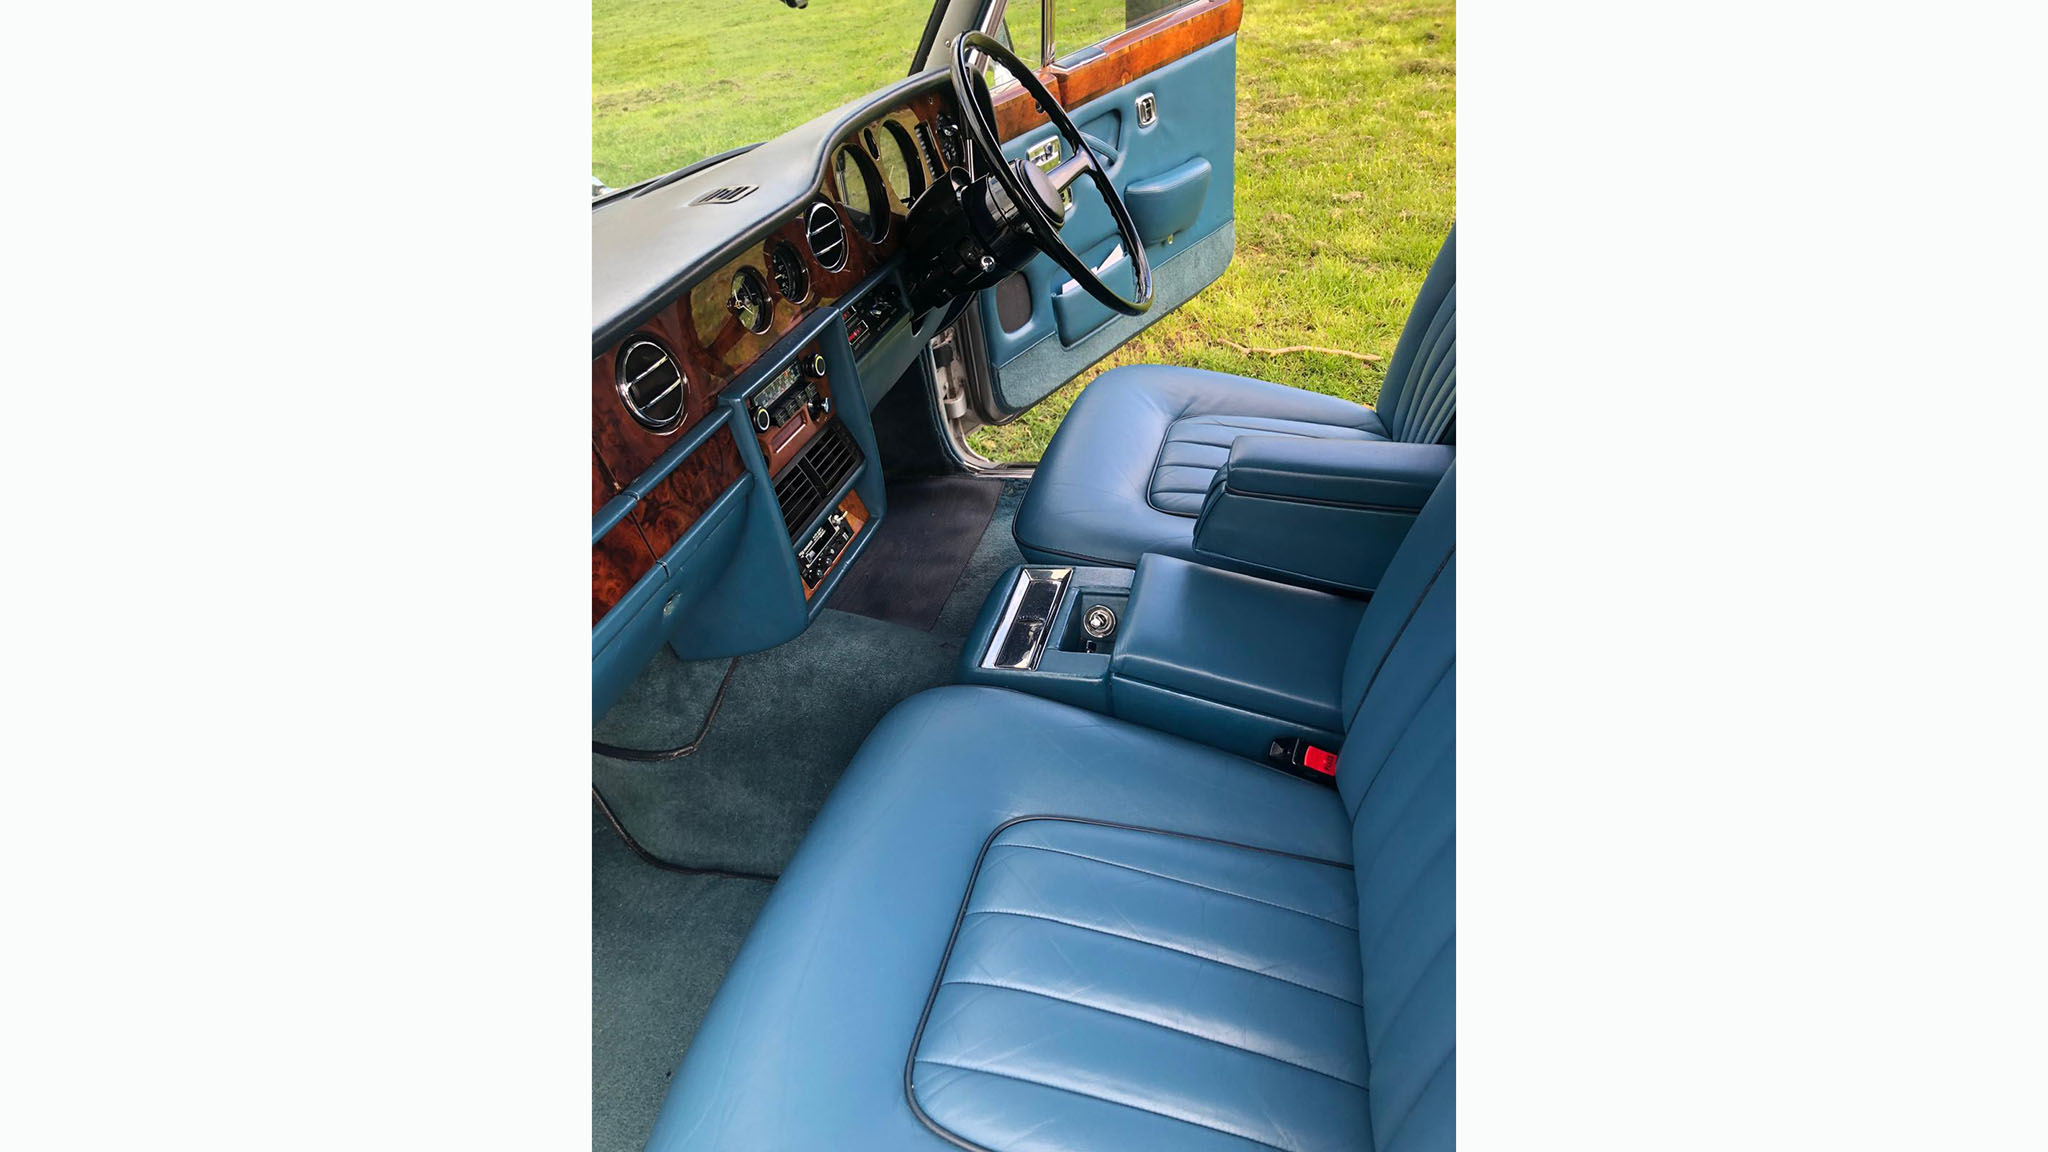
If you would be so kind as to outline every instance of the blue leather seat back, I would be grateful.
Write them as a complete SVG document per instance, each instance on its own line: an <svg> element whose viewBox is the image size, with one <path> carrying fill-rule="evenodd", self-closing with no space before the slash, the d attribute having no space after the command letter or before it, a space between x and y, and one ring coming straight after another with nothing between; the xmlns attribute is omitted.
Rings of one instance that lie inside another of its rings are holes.
<svg viewBox="0 0 2048 1152"><path fill-rule="evenodd" d="M1352 819L1371 1130L1375 1152L1454 1148L1455 1056L1455 465L1422 513L1390 572L1388 586L1367 608L1345 676L1346 701L1357 700L1338 768L1339 791Z"/></svg>
<svg viewBox="0 0 2048 1152"><path fill-rule="evenodd" d="M1455 225L1428 273L1399 339L1375 407L1393 440L1416 443L1443 442L1455 415L1456 339Z"/></svg>
<svg viewBox="0 0 2048 1152"><path fill-rule="evenodd" d="M1454 559L1456 542L1455 504L1456 468L1455 462L1424 506L1391 561L1355 632L1343 673L1339 699L1347 732L1355 732L1367 693L1376 681L1389 674L1388 662L1403 631L1409 628L1436 580ZM1355 813L1357 794L1347 789L1346 801Z"/></svg>

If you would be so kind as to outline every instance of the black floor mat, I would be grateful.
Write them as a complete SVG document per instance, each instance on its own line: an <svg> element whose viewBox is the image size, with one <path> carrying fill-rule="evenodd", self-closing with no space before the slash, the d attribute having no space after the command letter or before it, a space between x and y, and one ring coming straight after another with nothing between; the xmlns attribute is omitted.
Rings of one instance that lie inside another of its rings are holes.
<svg viewBox="0 0 2048 1152"><path fill-rule="evenodd" d="M948 476L899 483L888 487L886 512L875 536L832 595L831 608L928 631L934 627L993 515L1004 486L1000 480Z"/></svg>

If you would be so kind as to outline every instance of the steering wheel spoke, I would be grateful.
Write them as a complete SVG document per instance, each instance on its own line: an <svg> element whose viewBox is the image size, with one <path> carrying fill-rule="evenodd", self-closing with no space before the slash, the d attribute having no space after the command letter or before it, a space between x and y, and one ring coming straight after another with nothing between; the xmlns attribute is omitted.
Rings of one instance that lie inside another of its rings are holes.
<svg viewBox="0 0 2048 1152"><path fill-rule="evenodd" d="M1084 290L1107 307L1125 315L1141 315L1149 309L1153 298L1152 274L1142 237L1104 165L1116 163L1114 156L1099 159L1066 110L1046 88L1043 82L1000 42L980 32L966 32L953 41L951 79L973 143L989 158L1003 156L987 85L976 57L1002 67L1038 105L1070 148L1070 157L1048 171L1028 162L991 164L989 176L1017 207L1017 226L1028 234L1032 243L1064 269ZM1073 251L1059 233L1065 216L1060 197L1085 175L1091 178L1112 218L1132 268L1133 296L1127 297L1110 288L1095 269Z"/></svg>
<svg viewBox="0 0 2048 1152"><path fill-rule="evenodd" d="M1050 170L1048 176L1055 191L1064 192L1079 178L1096 170L1097 166L1089 149L1085 145L1075 151L1073 155Z"/></svg>

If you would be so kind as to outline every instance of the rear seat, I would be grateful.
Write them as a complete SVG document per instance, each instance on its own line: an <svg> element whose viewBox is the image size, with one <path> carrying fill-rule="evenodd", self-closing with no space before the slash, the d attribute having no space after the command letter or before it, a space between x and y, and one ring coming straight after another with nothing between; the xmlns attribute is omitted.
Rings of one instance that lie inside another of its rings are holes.
<svg viewBox="0 0 2048 1152"><path fill-rule="evenodd" d="M656 1152L720 1149L1274 1149L1404 1152L1454 1147L1455 468L1417 520L1360 623L1342 679L1346 731L1335 791L1161 732L1004 689L958 686L927 691L892 710L868 738L774 891L679 1070L649 1145Z"/></svg>

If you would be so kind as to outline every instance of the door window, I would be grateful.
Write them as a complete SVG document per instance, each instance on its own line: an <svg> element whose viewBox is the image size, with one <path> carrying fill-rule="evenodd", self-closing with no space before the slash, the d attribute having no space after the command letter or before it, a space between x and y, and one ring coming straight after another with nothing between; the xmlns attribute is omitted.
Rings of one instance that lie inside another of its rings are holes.
<svg viewBox="0 0 2048 1152"><path fill-rule="evenodd" d="M1204 0L1010 0L1003 13L997 37L1007 39L1010 47L1022 60L1039 64L1075 62L1105 40L1183 6ZM1041 53L1041 30L1049 25L1053 29L1049 53Z"/></svg>

